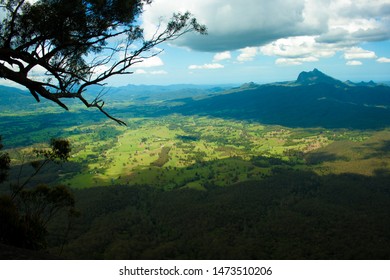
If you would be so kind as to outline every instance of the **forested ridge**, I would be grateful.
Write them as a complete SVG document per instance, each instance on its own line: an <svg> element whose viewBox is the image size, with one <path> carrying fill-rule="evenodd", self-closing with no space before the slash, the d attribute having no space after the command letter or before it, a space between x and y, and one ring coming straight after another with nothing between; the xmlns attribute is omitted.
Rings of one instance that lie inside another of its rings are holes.
<svg viewBox="0 0 390 280"><path fill-rule="evenodd" d="M85 189L75 191L77 204L82 215L75 223L69 235L69 239L63 248L61 257L75 259L390 259L390 193L388 188L390 177L387 173L371 177L351 174L319 176L311 172L297 171L284 169L261 181L249 181L222 188L210 186L204 191L185 189L170 191L163 191L145 186L117 186ZM61 223L57 220L57 234L52 235L50 253L55 254L62 250L60 245Z"/></svg>

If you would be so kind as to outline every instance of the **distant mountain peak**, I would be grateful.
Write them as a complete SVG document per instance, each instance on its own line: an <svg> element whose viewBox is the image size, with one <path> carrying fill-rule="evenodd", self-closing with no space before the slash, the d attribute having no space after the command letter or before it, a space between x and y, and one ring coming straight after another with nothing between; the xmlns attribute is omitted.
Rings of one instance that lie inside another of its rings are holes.
<svg viewBox="0 0 390 280"><path fill-rule="evenodd" d="M304 71L300 73L296 81L296 83L303 85L324 84L340 85L344 84L342 82L327 75L320 71L316 68L314 68L313 71L306 72Z"/></svg>
<svg viewBox="0 0 390 280"><path fill-rule="evenodd" d="M248 82L250 83L246 83L242 85L241 84L241 88L255 88L259 86L259 85L253 82Z"/></svg>
<svg viewBox="0 0 390 280"><path fill-rule="evenodd" d="M368 82L360 81L362 82L356 83L355 83L349 80L348 79L345 83L350 86L359 86L370 87L374 87L378 86L378 84L371 80Z"/></svg>

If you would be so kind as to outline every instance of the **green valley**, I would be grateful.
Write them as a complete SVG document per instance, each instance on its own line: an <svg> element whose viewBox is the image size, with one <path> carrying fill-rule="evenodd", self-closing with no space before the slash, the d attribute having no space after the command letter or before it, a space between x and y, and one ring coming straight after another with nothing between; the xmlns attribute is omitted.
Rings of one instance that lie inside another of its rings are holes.
<svg viewBox="0 0 390 280"><path fill-rule="evenodd" d="M197 116L184 116L175 114L156 118L134 118L126 119L128 127L121 127L106 121L102 123L66 127L59 136L70 140L73 149L71 161L60 168L57 181L73 188L86 188L95 186L144 184L164 189L172 189L186 187L202 188L207 185L225 186L244 181L263 178L269 175L274 167L313 169L322 172L326 168L329 173L333 171L338 172L337 163L344 172L355 172L363 174L371 174L377 169L386 165L387 159L383 159L373 166L366 158L366 164L356 161L358 152L350 151L349 159L344 157L345 151L336 151L352 145L362 153L367 154L365 147L371 143L380 146L380 142L390 138L388 133L354 131L350 130L300 129L263 125L258 123ZM339 161L328 161L324 153L333 154ZM358 164L362 170L358 170L354 165ZM17 162L16 154L13 161ZM37 143L30 147L42 144Z"/></svg>
<svg viewBox="0 0 390 280"><path fill-rule="evenodd" d="M74 194L77 215L68 222L64 213L58 215L48 226L46 252L66 258L95 259L217 259L222 258L325 259L388 258L390 243L388 225L390 198L388 187L390 180L390 130L387 118L374 122L379 115L388 115L387 109L379 106L369 108L363 103L364 110L360 111L349 102L334 101L325 104L316 89L321 85L302 85L302 93L297 93L301 85L289 84L261 86L251 84L225 91L220 88L145 88L152 92L143 93L141 89L127 98L122 92L123 103L113 98L111 112L126 122L127 126L121 126L106 119L100 113L83 110L76 104L71 112L63 112L49 104L40 110L1 111L0 116L3 151L11 157L10 180L0 185L5 194L16 180L23 181L33 173L36 162L34 151L48 148L48 140L52 138L68 139L72 150L69 160L60 164L49 163L30 182L28 188L43 184L51 186L64 185ZM295 94L311 94L318 94L302 107L288 107ZM274 99L278 92L289 91L287 100L279 99L280 110L276 111L275 106L268 112L265 103ZM329 118L321 117L330 110L345 118L340 124L336 115ZM365 88L360 88L357 97L367 103L371 97L361 95ZM307 108L319 105L313 119L306 119L313 112ZM251 99L262 105L255 112ZM355 91L355 86L345 85L346 90ZM352 117L359 111L361 115L356 120ZM388 92L387 88L380 86L381 92ZM337 82L336 95L341 82ZM356 98L350 95L339 98ZM237 110L228 109L234 105Z"/></svg>

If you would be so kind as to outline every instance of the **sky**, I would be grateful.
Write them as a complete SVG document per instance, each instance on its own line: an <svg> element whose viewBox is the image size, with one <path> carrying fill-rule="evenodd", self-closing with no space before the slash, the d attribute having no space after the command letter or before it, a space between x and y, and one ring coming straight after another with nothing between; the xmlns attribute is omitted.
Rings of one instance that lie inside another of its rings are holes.
<svg viewBox="0 0 390 280"><path fill-rule="evenodd" d="M161 46L164 51L160 56L140 67L135 69L135 74L115 83L156 84L175 84L182 83L205 84L243 83L250 82L263 83L281 81L295 80L301 71L309 71L316 68L325 73L341 80L363 81L390 81L390 0L265 0L155 0L152 5L145 7L141 22L147 37L156 32L157 24L167 19L175 12L190 11L200 23L207 25L208 35L204 36L193 33Z"/></svg>
<svg viewBox="0 0 390 280"><path fill-rule="evenodd" d="M310 71L315 68L333 77L344 81L349 79L356 82L373 80L377 82L390 81L390 0L231 0L154 0L152 4L146 6L140 21L147 38L155 34L159 24L167 22L174 12L191 12L199 23L206 25L209 35L188 34L168 43L159 46L163 51L160 55L148 60L132 69L135 74L113 78L109 82L109 86L121 86L129 84L150 84L157 85L180 84L240 84L250 82L263 83L295 80L301 71Z"/></svg>

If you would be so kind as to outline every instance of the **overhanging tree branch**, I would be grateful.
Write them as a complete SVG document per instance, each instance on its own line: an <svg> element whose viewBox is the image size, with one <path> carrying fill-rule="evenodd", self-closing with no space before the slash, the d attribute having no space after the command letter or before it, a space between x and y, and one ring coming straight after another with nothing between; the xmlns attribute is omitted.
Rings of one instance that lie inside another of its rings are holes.
<svg viewBox="0 0 390 280"><path fill-rule="evenodd" d="M108 114L104 107L104 101L98 96L90 102L83 95L89 86L96 85L103 86L109 78L118 75L126 75L134 73L130 68L146 59L158 55L162 50L156 50L156 46L168 41L173 40L189 32L197 32L201 34L206 34L206 28L198 23L188 12L183 14L174 14L164 28L160 26L152 38L148 40L144 38L142 29L136 24L137 18L141 13L145 4L150 4L152 0L119 0L107 1L85 0L40 0L31 5L28 1L16 0L0 0L0 8L5 16L0 27L0 78L11 80L26 87L38 102L43 98L50 100L67 110L69 109L62 100L68 98L79 99L87 108L96 108L109 118L122 125L126 123ZM33 74L39 72L39 77Z"/></svg>

